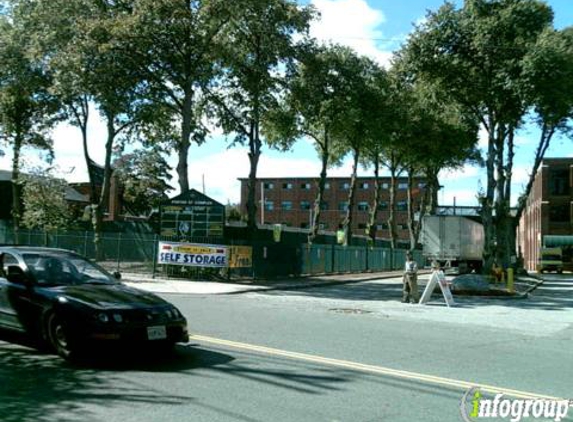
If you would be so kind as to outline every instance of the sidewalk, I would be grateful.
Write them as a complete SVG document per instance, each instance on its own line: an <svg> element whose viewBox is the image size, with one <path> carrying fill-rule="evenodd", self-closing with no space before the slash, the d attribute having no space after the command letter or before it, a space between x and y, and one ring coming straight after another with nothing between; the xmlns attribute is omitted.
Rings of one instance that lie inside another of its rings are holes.
<svg viewBox="0 0 573 422"><path fill-rule="evenodd" d="M228 282L200 281L164 278L153 278L148 275L144 275L133 273L123 273L122 281L127 285L155 293L208 295L217 294L239 294L253 292L279 290L307 289L327 286L340 285L370 281L390 279L396 279L395 284L401 284L402 271L392 271L390 272L360 273L297 277L284 279L258 280L240 283ZM516 277L515 290L525 296L536 289L543 281L530 276ZM426 275L430 274L431 270L421 270L420 275L420 289L424 288L427 281Z"/></svg>
<svg viewBox="0 0 573 422"><path fill-rule="evenodd" d="M259 280L249 283L243 283L183 280L179 279L159 278L154 279L149 276L132 273L122 273L122 281L127 285L155 293L202 294L237 294L251 292L275 290L284 290L339 285L374 280L394 278L403 276L401 271L388 272L345 274L300 277L272 280ZM420 271L422 275L430 272Z"/></svg>

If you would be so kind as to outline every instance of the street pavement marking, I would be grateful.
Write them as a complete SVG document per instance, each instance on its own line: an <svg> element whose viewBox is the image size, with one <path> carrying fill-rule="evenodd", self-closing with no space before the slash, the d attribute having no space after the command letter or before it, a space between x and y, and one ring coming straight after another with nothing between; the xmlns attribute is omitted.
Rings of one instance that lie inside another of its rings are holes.
<svg viewBox="0 0 573 422"><path fill-rule="evenodd" d="M396 378L412 380L433 384L457 388L464 390L468 390L471 388L478 388L482 391L494 394L502 394L516 398L529 399L564 400L561 398L533 393L490 385L428 375L420 373L392 369L385 367L365 364L344 360L335 359L261 346L239 342L232 341L200 335L191 335L191 340L210 343L236 349L239 349L298 360L345 368L360 371L381 375L391 376Z"/></svg>

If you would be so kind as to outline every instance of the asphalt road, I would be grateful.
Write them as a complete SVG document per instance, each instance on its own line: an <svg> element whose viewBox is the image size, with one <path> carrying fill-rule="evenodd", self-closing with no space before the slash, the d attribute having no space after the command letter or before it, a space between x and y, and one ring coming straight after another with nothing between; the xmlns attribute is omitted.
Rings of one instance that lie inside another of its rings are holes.
<svg viewBox="0 0 573 422"><path fill-rule="evenodd" d="M540 395L572 399L573 357L571 351L573 335L573 276L553 276L528 300L463 299L456 308L447 309L438 298L427 307L399 304L399 284L374 281L356 284L321 288L228 295L164 295L183 311L195 336L188 345L179 347L175 356L169 359L146 356L145 351L73 365L26 347L21 340L1 333L0 350L0 421L16 422L49 421L266 421L461 421L459 406L464 392L472 385L488 385L491 392L512 390L518 396Z"/></svg>

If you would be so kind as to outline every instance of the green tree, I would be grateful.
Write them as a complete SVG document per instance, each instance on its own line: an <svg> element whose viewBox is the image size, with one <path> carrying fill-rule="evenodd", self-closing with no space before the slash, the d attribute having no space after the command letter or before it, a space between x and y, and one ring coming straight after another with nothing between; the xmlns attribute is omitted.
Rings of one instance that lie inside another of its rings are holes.
<svg viewBox="0 0 573 422"><path fill-rule="evenodd" d="M56 178L50 175L50 170L35 169L35 170L25 175L23 175L20 182L22 186L22 199L24 207L24 211L22 217L22 225L29 229L35 229L44 231L46 235L51 232L68 227L72 217L66 198L66 193L68 186L65 180Z"/></svg>
<svg viewBox="0 0 573 422"><path fill-rule="evenodd" d="M344 103L346 91L339 76L345 57L350 52L346 47L336 46L321 46L310 44L304 47L304 52L288 74L288 90L277 108L270 111L265 122L264 133L271 145L278 145L283 149L288 149L298 139L306 137L313 141L321 162L321 168L312 215L312 223L308 238L310 244L317 236L319 228L328 168L332 165L339 162L342 157L334 155L341 150L334 145L337 140L331 135L336 122L343 118L345 111Z"/></svg>
<svg viewBox="0 0 573 422"><path fill-rule="evenodd" d="M527 59L544 33L551 28L553 15L551 9L546 3L536 0L466 0L463 7L459 10L447 3L436 12L430 12L425 23L417 28L400 54L406 59L415 78L428 80L479 122L489 135L486 159L487 185L483 196L480 200L485 233L484 261L486 270L490 268L495 258L501 263L509 264L511 249L511 218L509 214L514 150L514 134L523 125L524 117L532 105L532 92L536 92L540 86L525 77Z"/></svg>
<svg viewBox="0 0 573 422"><path fill-rule="evenodd" d="M55 113L58 106L49 92L51 81L50 76L41 62L30 58L26 22L22 16L20 7L10 8L10 16L0 16L0 142L12 148L13 155L12 162L12 210L16 240L21 216L21 195L19 183L22 147L28 146L51 150L51 140L49 136L49 130L55 122Z"/></svg>
<svg viewBox="0 0 573 422"><path fill-rule="evenodd" d="M112 170L111 163L113 151L119 141L124 142L136 139L146 139L153 135L156 128L165 125L166 115L165 110L153 102L153 98L149 98L147 87L141 74L133 64L133 58L125 54L126 47L130 42L130 38L125 36L124 26L131 16L132 11L131 2L104 2L97 0L67 0L62 7L69 7L74 10L83 10L69 24L69 30L73 35L65 45L58 47L57 52L70 66L65 73L73 75L60 81L64 84L67 82L78 85L70 91L80 93L93 101L106 126L107 132L105 147L104 175L102 189L93 213L94 239L97 257L101 257L100 236L104 213L109 197ZM73 1L75 7L70 6Z"/></svg>
<svg viewBox="0 0 573 422"><path fill-rule="evenodd" d="M171 168L166 161L161 152L157 149L137 149L132 152L124 154L120 154L113 163L114 173L122 188L122 195L123 202L129 211L137 215L147 215L163 201L167 199L167 192L174 189L166 182L172 178L169 172Z"/></svg>
<svg viewBox="0 0 573 422"><path fill-rule="evenodd" d="M569 27L561 31L550 29L546 30L539 38L535 46L525 59L524 72L527 85L537 87L530 93L535 115L535 121L541 130L541 134L536 148L529 179L518 201L515 222L519 222L539 167L554 135L559 132L570 136L572 130L571 123L573 116L573 27Z"/></svg>
<svg viewBox="0 0 573 422"><path fill-rule="evenodd" d="M124 53L133 59L132 66L138 70L146 83L149 97L155 102L163 105L163 110L168 114L170 124L157 140L166 143L176 151L178 159L177 167L178 181L181 192L189 191L188 170L188 156L191 142L202 143L209 130L203 124L205 117L205 103L204 88L210 86L220 70L217 65L222 43L227 41L222 38L221 32L228 24L232 16L239 12L234 2L219 0L184 1L180 0L132 0L133 11L122 27L123 36L130 41L124 44L126 49Z"/></svg>
<svg viewBox="0 0 573 422"><path fill-rule="evenodd" d="M224 72L218 82L218 89L209 91L215 107L216 116L225 133L234 134L233 144L247 145L250 167L247 185L247 228L252 234L256 229L256 213L257 209L255 195L257 170L264 140L261 134L262 124L270 110L278 108L278 98L284 86L284 66L296 56L295 35L305 33L313 14L312 9L308 7L301 7L291 0L247 0L236 3L238 10L222 31L222 36L228 41L221 46L222 50Z"/></svg>
<svg viewBox="0 0 573 422"><path fill-rule="evenodd" d="M352 243L352 228L358 167L372 140L377 140L380 133L378 128L385 99L388 83L385 71L370 59L358 56L350 50L346 50L341 58L340 66L336 75L341 92L339 93L340 105L344 113L333 123L333 137L338 140L335 150L336 156L342 156L350 152L352 159L352 170L348 196L348 205L343 223L344 239L344 245Z"/></svg>
<svg viewBox="0 0 573 422"><path fill-rule="evenodd" d="M50 92L58 100L60 107L60 117L79 129L81 134L84 159L88 174L90 186L89 196L91 204L97 204L98 200L93 169L88 147L88 123L90 115L90 103L94 100L86 89L87 70L79 60L77 56L69 55L70 46L79 35L77 20L90 18L91 8L86 7L87 3L79 1L47 0L35 1L17 0L26 13L22 13L28 23L28 37L33 57L43 62L52 76L52 83L50 87Z"/></svg>
<svg viewBox="0 0 573 422"><path fill-rule="evenodd" d="M412 250L417 246L422 226L423 217L429 211L433 213L436 203L437 192L439 188L438 174L443 170L459 169L466 164L477 164L481 162L480 152L477 148L479 126L476 121L468 121L467 116L459 110L456 104L449 103L439 96L439 92L433 92L432 88L421 84L408 88L403 88L409 93L408 110L407 120L403 122L403 149L405 156L405 169L408 177L407 202L408 225L410 241L410 246ZM413 196L414 190L422 190L416 184L422 177L425 181L424 193L418 203L414 203Z"/></svg>

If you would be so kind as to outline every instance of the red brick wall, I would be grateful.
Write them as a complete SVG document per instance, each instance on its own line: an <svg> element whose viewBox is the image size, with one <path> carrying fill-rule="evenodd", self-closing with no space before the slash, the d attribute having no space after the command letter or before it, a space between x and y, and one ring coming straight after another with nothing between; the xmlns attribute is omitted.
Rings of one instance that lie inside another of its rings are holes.
<svg viewBox="0 0 573 422"><path fill-rule="evenodd" d="M261 223L261 184L272 184L272 188L267 186L264 190L265 201L273 201L274 210L264 210L264 222L268 224L283 223L293 227L309 226L311 210L301 210L301 201L307 201L313 208L318 188L318 178L267 178L258 180L256 187L257 211L257 222ZM350 184L350 178L330 178L326 180L331 187L325 190L323 201L327 203L328 209L321 211L321 223L326 224L325 230L334 231L338 229L344 218L346 212L339 209L339 203L348 201L348 189L343 189L344 182ZM365 202L371 204L373 200L374 190L374 178L358 178L355 194L355 209L353 223L353 230L355 234L362 234L368 221L368 211L358 211L358 203ZM406 226L407 220L407 211L397 211L397 224L404 225L402 229L398 229L399 238L405 240L409 239ZM241 210L246 215L247 180L241 178ZM386 223L390 212L379 210L377 218L377 224ZM399 188L396 201L407 201L407 191ZM381 189L381 201L389 202L389 189ZM284 201L291 201L293 208L289 211L283 210L282 205ZM379 237L389 237L387 229L379 229L378 233ZM414 200L419 201L423 189L416 189ZM292 189L282 188L285 183L292 183ZM302 189L301 185L310 183L310 189ZM383 178L380 183L385 183L389 185L389 178ZM361 183L368 183L368 188L361 188ZM407 179L400 179L398 183L406 183ZM416 180L416 185L423 180Z"/></svg>

